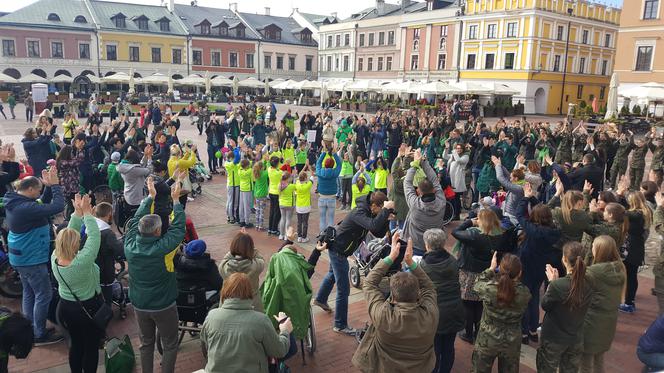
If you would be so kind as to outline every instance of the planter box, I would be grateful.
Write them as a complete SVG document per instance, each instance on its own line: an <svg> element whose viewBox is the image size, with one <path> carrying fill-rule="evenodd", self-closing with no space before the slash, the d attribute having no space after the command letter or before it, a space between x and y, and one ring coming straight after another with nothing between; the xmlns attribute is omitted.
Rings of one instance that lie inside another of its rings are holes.
<svg viewBox="0 0 664 373"><path fill-rule="evenodd" d="M367 112L367 104L365 103L361 103L359 104L358 105L358 111L363 112Z"/></svg>

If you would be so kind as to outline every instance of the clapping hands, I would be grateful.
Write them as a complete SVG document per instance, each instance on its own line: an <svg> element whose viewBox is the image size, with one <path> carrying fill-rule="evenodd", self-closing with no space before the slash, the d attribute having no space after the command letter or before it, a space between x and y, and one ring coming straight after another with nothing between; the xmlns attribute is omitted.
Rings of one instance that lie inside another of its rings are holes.
<svg viewBox="0 0 664 373"><path fill-rule="evenodd" d="M79 217L82 217L88 215L92 215L93 209L91 204L91 200L89 195L83 195L76 193L73 203L74 207L74 214Z"/></svg>

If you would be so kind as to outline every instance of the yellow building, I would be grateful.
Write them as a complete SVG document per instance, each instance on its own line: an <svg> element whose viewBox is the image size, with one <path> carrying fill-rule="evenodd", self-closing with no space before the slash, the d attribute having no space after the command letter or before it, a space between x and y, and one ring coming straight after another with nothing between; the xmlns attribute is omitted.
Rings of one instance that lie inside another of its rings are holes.
<svg viewBox="0 0 664 373"><path fill-rule="evenodd" d="M187 46L188 42L186 29L177 16L165 7L98 1L89 1L90 7L98 27L100 69L103 76L118 72L128 73L129 68L133 69L137 77L145 77L158 72L165 75L170 71L172 75L188 76L187 65Z"/></svg>
<svg viewBox="0 0 664 373"><path fill-rule="evenodd" d="M616 39L621 10L585 1L543 0L468 0L465 6L465 15L461 18L463 31L460 58L460 80L467 81L503 83L521 93L513 96L513 103L524 103L526 113L549 114L567 113L568 103L577 104L582 101L590 104L596 97L603 106L608 96L608 87L614 63Z"/></svg>

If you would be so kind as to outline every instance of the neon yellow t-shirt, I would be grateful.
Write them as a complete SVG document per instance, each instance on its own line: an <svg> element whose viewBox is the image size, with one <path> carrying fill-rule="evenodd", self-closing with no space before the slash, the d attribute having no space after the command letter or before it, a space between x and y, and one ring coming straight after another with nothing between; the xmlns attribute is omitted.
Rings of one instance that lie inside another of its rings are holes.
<svg viewBox="0 0 664 373"><path fill-rule="evenodd" d="M281 181L282 175L283 174L281 170L271 167L268 170L268 175L269 183L268 192L269 194L278 195L280 194L279 189L279 185Z"/></svg>
<svg viewBox="0 0 664 373"><path fill-rule="evenodd" d="M293 205L294 200L295 184L291 183L279 193L279 206L282 207L292 207Z"/></svg>
<svg viewBox="0 0 664 373"><path fill-rule="evenodd" d="M251 167L245 168L247 169L239 168L238 172L239 184L241 192L248 192L252 191L253 171Z"/></svg>
<svg viewBox="0 0 664 373"><path fill-rule="evenodd" d="M352 194L351 209L357 208L356 207L356 199L360 197L368 195L371 191L369 186L365 185L361 191L359 189L357 185L353 183L352 188Z"/></svg>
<svg viewBox="0 0 664 373"><path fill-rule="evenodd" d="M295 149L291 147L290 148L286 148L282 151L283 153L284 163L288 160L290 160L290 164L291 166L295 166Z"/></svg>
<svg viewBox="0 0 664 373"><path fill-rule="evenodd" d="M309 180L303 183L298 180L295 185L296 201L296 207L311 207L311 190L313 183Z"/></svg>
<svg viewBox="0 0 664 373"><path fill-rule="evenodd" d="M387 189L387 181L389 173L386 169L376 169L374 178L375 182L374 185L376 189Z"/></svg>
<svg viewBox="0 0 664 373"><path fill-rule="evenodd" d="M225 163L224 166L226 170L227 174L227 186L230 187L239 186L239 178L237 173L238 167L239 169L239 164L236 164L231 161Z"/></svg>

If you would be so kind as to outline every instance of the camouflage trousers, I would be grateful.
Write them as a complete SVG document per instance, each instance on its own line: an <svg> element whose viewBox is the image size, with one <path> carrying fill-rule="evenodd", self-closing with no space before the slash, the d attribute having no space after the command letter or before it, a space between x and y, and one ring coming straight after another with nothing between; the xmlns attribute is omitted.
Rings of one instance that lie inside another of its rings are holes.
<svg viewBox="0 0 664 373"><path fill-rule="evenodd" d="M621 159L615 159L610 170L610 181L611 187L615 189L617 186L617 182L622 176L626 174L628 165L627 160Z"/></svg>
<svg viewBox="0 0 664 373"><path fill-rule="evenodd" d="M644 167L630 167L630 190L637 191L640 189L640 185L644 175Z"/></svg>
<svg viewBox="0 0 664 373"><path fill-rule="evenodd" d="M519 352L515 353L507 353L500 351L495 351L495 353L491 353L488 351L480 351L474 350L472 356L472 366L471 373L491 373L494 361L497 357L498 361L498 373L519 373L520 356Z"/></svg>
<svg viewBox="0 0 664 373"><path fill-rule="evenodd" d="M574 345L564 344L560 344L546 341L542 341L537 351L536 364L538 373L555 373L559 371L561 373L577 373L580 366L583 353L583 344L581 343Z"/></svg>
<svg viewBox="0 0 664 373"><path fill-rule="evenodd" d="M655 292L657 297L659 308L659 315L660 315L664 314L664 277L662 276L657 276L656 274L655 279Z"/></svg>

